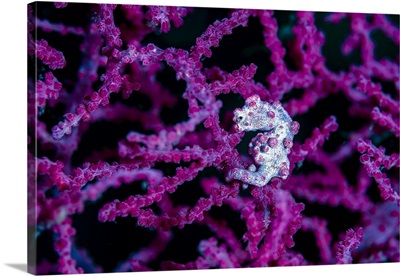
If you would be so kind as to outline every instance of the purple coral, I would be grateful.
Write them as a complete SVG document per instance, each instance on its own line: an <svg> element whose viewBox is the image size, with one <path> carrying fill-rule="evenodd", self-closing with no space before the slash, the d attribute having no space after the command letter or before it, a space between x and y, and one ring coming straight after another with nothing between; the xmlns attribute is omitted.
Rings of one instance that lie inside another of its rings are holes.
<svg viewBox="0 0 400 276"><path fill-rule="evenodd" d="M35 3L28 6L28 55L30 66L28 85L28 141L30 246L37 245L37 258L31 259L32 273L61 273L164 270L378 262L399 262L399 86L399 35L398 17L391 15L288 12L124 5L57 3Z"/></svg>

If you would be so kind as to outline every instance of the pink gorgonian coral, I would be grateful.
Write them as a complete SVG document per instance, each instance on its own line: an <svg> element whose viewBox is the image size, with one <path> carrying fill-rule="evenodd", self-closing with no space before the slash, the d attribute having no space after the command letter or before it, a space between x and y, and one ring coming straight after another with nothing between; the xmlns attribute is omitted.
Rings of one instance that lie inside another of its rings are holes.
<svg viewBox="0 0 400 276"><path fill-rule="evenodd" d="M38 2L28 5L28 119L29 271L37 274L280 266L388 262L399 262L399 89L399 19L398 15L199 8L106 4L90 4Z"/></svg>

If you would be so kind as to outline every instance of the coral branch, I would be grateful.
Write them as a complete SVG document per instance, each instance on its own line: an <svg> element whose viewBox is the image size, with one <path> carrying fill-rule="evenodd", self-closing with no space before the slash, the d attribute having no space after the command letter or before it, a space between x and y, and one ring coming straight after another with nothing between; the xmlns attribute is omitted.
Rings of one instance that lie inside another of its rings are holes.
<svg viewBox="0 0 400 276"><path fill-rule="evenodd" d="M338 244L336 254L337 263L340 264L348 264L352 262L352 260L351 251L352 251L358 247L362 238L363 232L363 228L358 228L354 230L352 229L347 230L343 238Z"/></svg>
<svg viewBox="0 0 400 276"><path fill-rule="evenodd" d="M393 167L400 168L400 159L399 154L394 153L389 156L384 155L384 148L376 148L370 141L366 141L359 139L357 145L357 150L362 154L360 157L360 161L364 166L369 176L369 177L373 177L378 184L378 187L381 192L381 195L384 200L388 200L395 201L400 205L400 198L398 192L392 188L390 178L384 173L382 171L381 167L387 170Z"/></svg>

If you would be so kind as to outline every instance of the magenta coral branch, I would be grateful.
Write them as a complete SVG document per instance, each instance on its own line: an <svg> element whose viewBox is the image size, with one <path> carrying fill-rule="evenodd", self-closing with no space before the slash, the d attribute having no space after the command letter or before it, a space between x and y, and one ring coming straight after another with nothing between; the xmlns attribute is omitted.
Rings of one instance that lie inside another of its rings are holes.
<svg viewBox="0 0 400 276"><path fill-rule="evenodd" d="M249 253L252 258L256 257L258 252L258 245L264 237L267 229L270 222L269 216L269 212L267 209L259 210L257 211L254 202L253 204L249 204L241 210L241 216L246 223L247 231L243 236L244 241L248 242L246 249Z"/></svg>
<svg viewBox="0 0 400 276"><path fill-rule="evenodd" d="M75 229L72 226L72 222L71 218L67 218L63 223L58 224L53 227L54 231L58 236L57 240L55 242L54 247L56 251L59 255L58 264L58 269L60 273L69 274L79 274L83 273L83 269L77 266L76 260L73 259L71 255L72 243L72 238L76 233Z"/></svg>
<svg viewBox="0 0 400 276"><path fill-rule="evenodd" d="M50 69L54 70L57 69L61 69L65 67L66 63L65 58L61 52L56 50L50 46L46 40L40 40L40 41L35 42L33 47L36 55L44 64L48 65Z"/></svg>
<svg viewBox="0 0 400 276"><path fill-rule="evenodd" d="M81 189L87 182L92 180L95 178L100 179L104 178L109 177L116 172L119 167L118 165L110 165L105 162L100 161L96 164L85 163L82 168L76 168L73 175L66 175L62 170L64 166L62 162L58 161L57 162L53 162L46 158L41 159L37 159L37 168L39 174L45 174L49 176L54 184L58 185L59 191L66 191L71 190L76 191Z"/></svg>
<svg viewBox="0 0 400 276"><path fill-rule="evenodd" d="M211 68L205 71L207 78L213 81L210 85L210 89L214 95L225 94L232 92L241 94L245 99L251 96L256 91L261 98L266 98L268 92L265 88L258 84L253 81L253 78L256 72L257 66L254 64L250 64L250 66L243 66L236 70L231 73L227 73L216 67Z"/></svg>
<svg viewBox="0 0 400 276"><path fill-rule="evenodd" d="M372 120L378 124L380 126L386 128L390 131L393 131L396 137L400 137L400 129L399 120L395 118L393 118L391 114L386 112L380 111L378 107L374 107L372 110L371 115Z"/></svg>
<svg viewBox="0 0 400 276"><path fill-rule="evenodd" d="M62 35L72 34L77 35L82 35L84 34L84 30L80 27L64 26L66 25L60 24L55 24L47 20L37 20L36 23L37 27L39 27L45 32L57 32L61 34Z"/></svg>
<svg viewBox="0 0 400 276"><path fill-rule="evenodd" d="M230 18L226 18L220 21L217 21L210 25L202 35L196 39L196 45L191 47L190 52L190 57L195 61L200 60L203 55L208 58L211 57L212 53L210 49L212 47L218 47L219 43L223 36L231 34L233 29L239 26L245 27L247 24L249 16L252 15L253 12L249 10L237 10L231 14Z"/></svg>
<svg viewBox="0 0 400 276"><path fill-rule="evenodd" d="M36 105L39 107L44 107L46 104L46 100L51 99L57 99L59 95L59 93L62 87L62 84L56 79L52 73L53 72L47 72L44 77L46 77L44 81L39 80L36 85Z"/></svg>
<svg viewBox="0 0 400 276"><path fill-rule="evenodd" d="M226 249L225 245L218 246L218 242L216 238L211 238L208 240L203 240L199 245L199 249L200 253L204 256L205 260L208 264L208 266L222 268L237 268L241 266L237 261L235 255L229 254Z"/></svg>
<svg viewBox="0 0 400 276"><path fill-rule="evenodd" d="M336 255L337 263L340 264L348 264L352 262L352 254L351 256L352 251L356 249L359 245L363 235L363 228L358 228L354 230L352 229L347 230L342 240L338 243L337 248Z"/></svg>
<svg viewBox="0 0 400 276"><path fill-rule="evenodd" d="M400 159L399 154L394 153L387 157L384 153L384 148L377 148L369 141L366 142L360 139L357 145L357 150L362 154L360 157L360 161L364 166L369 176L374 178L377 183L383 199L386 200L396 201L400 206L400 198L398 192L393 188L391 184L391 180L386 173L382 172L383 168L387 170L391 169L393 167L400 168Z"/></svg>
<svg viewBox="0 0 400 276"><path fill-rule="evenodd" d="M397 114L399 113L399 109L400 107L399 102L393 99L384 93L383 92L381 86L378 84L374 83L363 75L361 75L357 84L357 88L366 93L367 95L376 99L378 103L381 108L386 108L393 114Z"/></svg>
<svg viewBox="0 0 400 276"><path fill-rule="evenodd" d="M167 230L175 226L182 228L187 224L190 224L196 221L202 221L204 217L203 213L210 210L211 206L221 206L225 198L234 197L238 192L238 185L230 187L221 186L217 189L210 190L210 198L200 198L196 204L196 205L186 211L181 212L177 215L170 215L166 213L160 216L155 215L150 209L139 209L149 206L155 201L157 202L161 200L160 194L164 183L169 182L166 178L163 182L153 189L149 189L155 194L151 194L146 197L131 197L124 202L115 201L104 206L99 215L99 219L102 221L115 219L118 216L125 216L129 215L138 217L138 224L145 227L162 227L162 229ZM174 188L170 187L168 188L172 193Z"/></svg>
<svg viewBox="0 0 400 276"><path fill-rule="evenodd" d="M327 228L327 221L316 217L309 218L303 218L302 229L308 231L312 231L315 237L322 263L327 264L333 262L333 254L331 250L331 244L332 238Z"/></svg>
<svg viewBox="0 0 400 276"><path fill-rule="evenodd" d="M164 177L162 181L155 187L149 187L147 195L141 196L131 196L126 200L122 202L118 200L115 200L105 205L99 212L99 220L102 222L115 220L115 218L120 216L124 217L129 215L133 216L137 216L141 213L143 219L141 223L145 225L153 222L147 218L151 216L152 210L140 211L141 208L149 206L155 202L159 202L162 198L164 193L173 193L178 187L186 181L192 180L202 168L193 164L190 168L177 168L175 177ZM174 220L172 227L177 225L177 221Z"/></svg>
<svg viewBox="0 0 400 276"><path fill-rule="evenodd" d="M260 247L255 260L251 265L256 267L261 266L265 266L277 260L290 248L294 246L293 235L301 227L302 217L300 213L304 208L304 204L300 203L296 203L292 196L286 191L272 188L267 191L268 198L263 199L270 206L273 204L273 207L268 207L270 209L269 218L270 222L263 242Z"/></svg>
<svg viewBox="0 0 400 276"><path fill-rule="evenodd" d="M248 253L242 249L242 245L235 235L231 228L229 228L226 222L222 220L218 221L214 219L209 215L205 214L203 222L216 234L216 236L220 239L224 241L224 242L232 253L237 259L239 263L241 263L248 258Z"/></svg>
<svg viewBox="0 0 400 276"><path fill-rule="evenodd" d="M343 205L350 210L368 210L372 205L369 201L368 197L361 193L356 191L352 186L351 187L337 164L331 157L321 150L319 148L314 155L307 155L307 160L312 161L323 168L324 172L319 172L319 171L307 174L293 176L283 185L295 195L303 198L307 198L308 201L333 206ZM358 189L364 189L366 188L360 187Z"/></svg>
<svg viewBox="0 0 400 276"><path fill-rule="evenodd" d="M306 139L305 143L303 145L295 144L293 147L292 153L289 157L292 162L300 162L305 159L306 156L313 153L317 151L317 146L323 146L324 140L329 138L330 134L338 129L338 125L334 116L332 116L327 119L323 123L320 128L316 128L314 129L311 137Z"/></svg>
<svg viewBox="0 0 400 276"><path fill-rule="evenodd" d="M154 28L160 24L160 32L169 32L171 27L170 21L172 21L175 27L178 28L183 24L183 18L193 9L189 8L180 7L166 6L149 6L147 11L145 15L145 18L150 21L150 25Z"/></svg>
<svg viewBox="0 0 400 276"><path fill-rule="evenodd" d="M99 18L97 25L97 27L101 35L103 35L105 39L106 45L102 50L105 54L109 55L112 50L120 48L122 45L122 41L120 38L120 29L115 26L113 12L117 5L107 4L103 4L105 5L100 5Z"/></svg>

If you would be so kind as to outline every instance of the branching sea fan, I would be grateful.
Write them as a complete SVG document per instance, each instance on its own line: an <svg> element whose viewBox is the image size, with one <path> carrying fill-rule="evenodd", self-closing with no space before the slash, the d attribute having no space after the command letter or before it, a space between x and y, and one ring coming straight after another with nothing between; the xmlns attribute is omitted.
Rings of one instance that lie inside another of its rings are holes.
<svg viewBox="0 0 400 276"><path fill-rule="evenodd" d="M129 5L36 2L28 5L28 120L29 272L37 274L164 270L358 263L399 262L399 166L399 87L399 16L379 14L333 13Z"/></svg>

